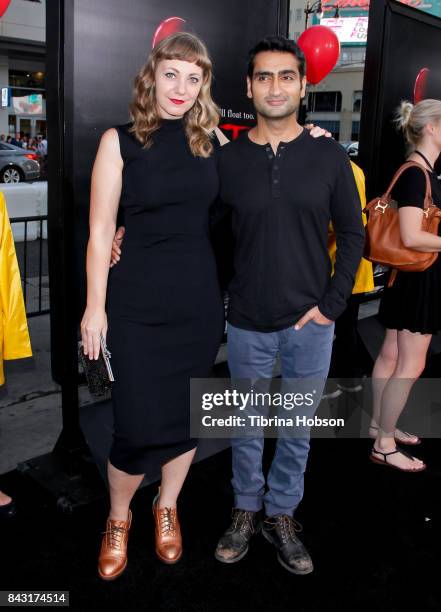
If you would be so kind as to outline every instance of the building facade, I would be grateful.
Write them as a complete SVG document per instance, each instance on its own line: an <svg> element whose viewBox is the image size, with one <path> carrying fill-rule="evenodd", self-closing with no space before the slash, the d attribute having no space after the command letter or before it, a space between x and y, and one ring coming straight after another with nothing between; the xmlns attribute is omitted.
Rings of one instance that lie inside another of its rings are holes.
<svg viewBox="0 0 441 612"><path fill-rule="evenodd" d="M12 136L18 132L33 136L46 133L46 108L45 67L46 45L45 16L46 0L12 0L0 21L0 85L2 92L2 104L0 108L0 134Z"/></svg>
<svg viewBox="0 0 441 612"><path fill-rule="evenodd" d="M306 107L308 120L329 130L335 138L343 142L358 141L362 97L367 35L367 26L370 4L369 0L322 0L324 1L290 0L290 11L289 36L296 41L307 26L322 24L332 28L339 38L341 47L340 57L335 68L325 79L315 86L308 84ZM441 0L400 0L405 4L441 17Z"/></svg>

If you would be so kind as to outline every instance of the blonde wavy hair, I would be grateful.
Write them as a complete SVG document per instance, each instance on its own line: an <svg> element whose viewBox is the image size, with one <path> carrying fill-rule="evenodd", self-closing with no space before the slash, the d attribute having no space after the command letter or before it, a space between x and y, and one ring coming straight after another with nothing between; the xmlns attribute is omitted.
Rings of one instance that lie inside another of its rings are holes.
<svg viewBox="0 0 441 612"><path fill-rule="evenodd" d="M161 126L162 120L157 110L155 90L155 72L159 62L165 59L176 59L194 63L203 69L202 86L193 107L184 114L185 129L189 145L193 155L205 158L209 157L213 151L211 136L214 129L219 123L220 112L211 96L212 70L212 63L205 45L199 38L192 34L183 32L179 32L168 37L159 42L152 51L146 63L140 70L135 79L133 97L130 107L130 114L134 125L129 129L146 149L150 148L153 141L152 137L155 131Z"/></svg>
<svg viewBox="0 0 441 612"><path fill-rule="evenodd" d="M408 147L408 152L412 152L418 145L423 136L424 127L429 123L436 123L441 120L441 101L436 99L426 99L414 104L406 100L402 101L396 112L395 119L395 124L398 128L403 130Z"/></svg>

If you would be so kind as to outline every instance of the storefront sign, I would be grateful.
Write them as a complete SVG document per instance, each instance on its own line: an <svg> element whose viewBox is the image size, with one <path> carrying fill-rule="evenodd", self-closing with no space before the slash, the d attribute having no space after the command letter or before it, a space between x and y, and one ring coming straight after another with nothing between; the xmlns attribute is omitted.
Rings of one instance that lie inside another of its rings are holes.
<svg viewBox="0 0 441 612"><path fill-rule="evenodd" d="M323 0L322 5L324 11L329 11L337 8L344 9L359 9L368 10L370 5L370 0ZM398 0L402 3L410 6L416 8L427 10L432 8L434 2L428 2L424 0Z"/></svg>
<svg viewBox="0 0 441 612"><path fill-rule="evenodd" d="M354 14L367 14L371 4L370 0L322 0L322 6L325 16L328 16L334 13L337 8L347 10L349 15L354 16ZM401 3L437 16L441 17L441 0L397 0Z"/></svg>
<svg viewBox="0 0 441 612"><path fill-rule="evenodd" d="M320 21L320 24L328 27L333 30L339 39L341 44L366 43L367 39L368 23L368 17L361 16L359 17L337 18L325 18Z"/></svg>
<svg viewBox="0 0 441 612"><path fill-rule="evenodd" d="M43 96L40 94L32 94L27 96L15 97L12 98L13 107L16 113L33 114L43 114Z"/></svg>
<svg viewBox="0 0 441 612"><path fill-rule="evenodd" d="M4 107L8 107L9 105L9 89L8 87L4 87L3 89L2 87L2 96L1 101L2 99L1 106Z"/></svg>

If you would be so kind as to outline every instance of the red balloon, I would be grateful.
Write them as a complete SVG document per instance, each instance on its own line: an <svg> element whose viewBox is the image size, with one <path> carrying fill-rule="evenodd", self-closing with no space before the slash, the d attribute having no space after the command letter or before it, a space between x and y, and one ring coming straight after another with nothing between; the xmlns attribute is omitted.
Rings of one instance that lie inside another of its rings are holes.
<svg viewBox="0 0 441 612"><path fill-rule="evenodd" d="M153 49L160 41L174 33L181 31L185 20L179 17L170 17L161 22L153 35L152 44Z"/></svg>
<svg viewBox="0 0 441 612"><path fill-rule="evenodd" d="M12 0L0 0L0 18L3 16L7 9L11 1Z"/></svg>
<svg viewBox="0 0 441 612"><path fill-rule="evenodd" d="M321 25L316 25L310 27L302 33L297 42L304 54L306 59L306 71L307 81L312 84L317 84L335 67L340 53L340 44L337 36L332 29Z"/></svg>
<svg viewBox="0 0 441 612"><path fill-rule="evenodd" d="M424 99L426 96L427 81L430 70L427 68L422 68L419 72L416 78L414 88L414 104L416 104Z"/></svg>

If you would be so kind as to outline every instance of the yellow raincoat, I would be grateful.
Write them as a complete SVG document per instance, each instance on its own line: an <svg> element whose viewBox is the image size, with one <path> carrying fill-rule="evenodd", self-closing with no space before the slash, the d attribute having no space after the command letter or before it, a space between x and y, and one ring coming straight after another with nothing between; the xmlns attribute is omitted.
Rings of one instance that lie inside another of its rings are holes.
<svg viewBox="0 0 441 612"><path fill-rule="evenodd" d="M31 357L32 353L28 329L19 270L13 237L6 206L4 195L0 191L0 316L0 385L4 384L3 361Z"/></svg>
<svg viewBox="0 0 441 612"><path fill-rule="evenodd" d="M352 294L368 292L374 290L374 283L372 263L362 257L356 276ZM366 206L365 184L365 179L363 171L355 163L350 161L359 194L362 209ZM333 271L336 257L336 238L331 222L328 229L328 249ZM366 215L362 213L363 224L366 225L367 220Z"/></svg>

